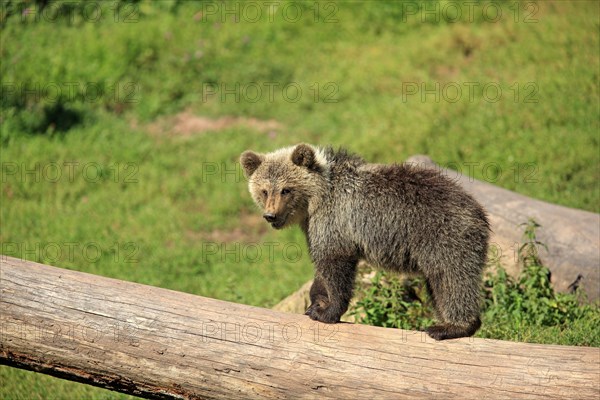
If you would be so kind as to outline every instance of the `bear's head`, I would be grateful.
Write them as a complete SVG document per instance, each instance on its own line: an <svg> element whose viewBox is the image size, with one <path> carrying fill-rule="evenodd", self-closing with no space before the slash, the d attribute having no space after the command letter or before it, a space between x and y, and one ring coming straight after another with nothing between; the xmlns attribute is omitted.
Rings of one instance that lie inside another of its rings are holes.
<svg viewBox="0 0 600 400"><path fill-rule="evenodd" d="M311 200L322 192L324 174L327 169L326 161L322 151L310 145L300 144L296 146L281 149L271 153L261 154L246 150L240 157L240 161L245 174L249 181L249 190L256 204L262 209L264 218L273 228L278 229L304 221L307 217Z"/></svg>

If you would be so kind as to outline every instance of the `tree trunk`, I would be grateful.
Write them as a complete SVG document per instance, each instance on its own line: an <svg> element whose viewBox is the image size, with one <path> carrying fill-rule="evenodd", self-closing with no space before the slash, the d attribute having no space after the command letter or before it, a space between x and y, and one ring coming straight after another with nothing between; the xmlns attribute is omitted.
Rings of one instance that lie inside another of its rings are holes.
<svg viewBox="0 0 600 400"><path fill-rule="evenodd" d="M39 264L3 256L0 261L0 363L149 398L206 398L210 399L257 398L486 398L524 398L531 399L598 398L600 349L519 343L469 338L436 342L423 333L342 323L331 325L313 322L308 317L216 300Z"/></svg>

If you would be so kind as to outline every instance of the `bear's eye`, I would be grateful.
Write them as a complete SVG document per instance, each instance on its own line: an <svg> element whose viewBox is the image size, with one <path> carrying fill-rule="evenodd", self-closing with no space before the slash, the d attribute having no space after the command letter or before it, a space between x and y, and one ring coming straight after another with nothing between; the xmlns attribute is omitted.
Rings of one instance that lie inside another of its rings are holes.
<svg viewBox="0 0 600 400"><path fill-rule="evenodd" d="M284 188L283 190L282 188L281 195L286 195L290 193L291 192L290 189Z"/></svg>
<svg viewBox="0 0 600 400"><path fill-rule="evenodd" d="M267 190L262 190L262 194L265 198L266 197L268 193L267 194Z"/></svg>

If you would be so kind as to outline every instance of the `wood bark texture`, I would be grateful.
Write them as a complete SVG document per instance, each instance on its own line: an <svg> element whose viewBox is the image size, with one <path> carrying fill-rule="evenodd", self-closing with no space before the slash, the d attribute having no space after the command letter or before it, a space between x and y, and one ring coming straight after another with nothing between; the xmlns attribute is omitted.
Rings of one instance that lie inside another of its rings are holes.
<svg viewBox="0 0 600 400"><path fill-rule="evenodd" d="M436 342L423 333L342 323L331 325L313 322L308 317L211 299L154 287L97 276L2 256L0 263L0 363L150 398L230 399L239 398L350 398L359 399L408 398L457 398L598 399L600 349L519 343L469 338Z"/></svg>

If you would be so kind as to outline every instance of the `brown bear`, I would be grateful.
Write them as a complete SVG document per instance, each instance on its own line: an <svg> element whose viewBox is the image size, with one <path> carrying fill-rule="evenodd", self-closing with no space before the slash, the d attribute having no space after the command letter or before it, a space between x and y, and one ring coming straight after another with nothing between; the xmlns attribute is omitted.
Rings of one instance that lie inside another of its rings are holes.
<svg viewBox="0 0 600 400"><path fill-rule="evenodd" d="M347 309L352 295L358 261L362 259L386 270L423 275L437 314L438 324L427 329L428 335L438 340L470 336L480 327L480 288L482 271L485 265L490 229L483 207L453 181L439 172L410 165L387 165L366 163L362 158L343 151L300 144L265 154L246 151L241 156L241 164L249 183L249 190L255 202L263 211L263 218L277 230L297 223L306 235L309 251L316 270L310 293L311 304L305 313L314 320L330 323L338 322Z"/></svg>

